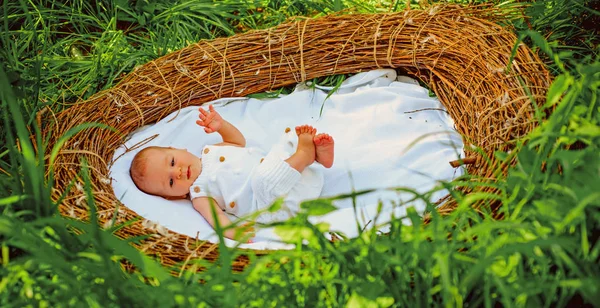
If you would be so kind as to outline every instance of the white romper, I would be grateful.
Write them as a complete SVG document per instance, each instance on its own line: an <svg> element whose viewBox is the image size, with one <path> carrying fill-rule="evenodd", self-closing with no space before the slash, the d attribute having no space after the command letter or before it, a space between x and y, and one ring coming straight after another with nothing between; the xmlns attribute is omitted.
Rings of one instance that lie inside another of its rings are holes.
<svg viewBox="0 0 600 308"><path fill-rule="evenodd" d="M296 151L297 134L286 133L279 144L275 145L266 155L261 149L252 147L245 148L233 146L204 146L202 153L202 169L201 173L190 188L190 198L211 197L215 200L220 208L228 214L238 217L242 217L269 206L279 197L284 197L284 201L281 209L275 213L266 212L258 217L255 221L263 223L285 220L297 213L299 209L299 204L304 200L319 198L323 185L323 177L322 166L317 163L308 167L301 173L294 169L284 161Z"/></svg>

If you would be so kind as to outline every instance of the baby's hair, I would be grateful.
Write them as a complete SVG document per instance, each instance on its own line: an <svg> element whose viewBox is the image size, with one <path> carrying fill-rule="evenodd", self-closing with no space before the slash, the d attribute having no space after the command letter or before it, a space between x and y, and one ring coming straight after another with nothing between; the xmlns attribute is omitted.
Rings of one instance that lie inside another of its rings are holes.
<svg viewBox="0 0 600 308"><path fill-rule="evenodd" d="M148 193L140 184L142 183L146 175L147 163L147 156L151 150L159 150L164 149L164 147L154 146L150 146L143 149L136 154L131 164L130 169L130 175L133 181L137 188L143 192Z"/></svg>

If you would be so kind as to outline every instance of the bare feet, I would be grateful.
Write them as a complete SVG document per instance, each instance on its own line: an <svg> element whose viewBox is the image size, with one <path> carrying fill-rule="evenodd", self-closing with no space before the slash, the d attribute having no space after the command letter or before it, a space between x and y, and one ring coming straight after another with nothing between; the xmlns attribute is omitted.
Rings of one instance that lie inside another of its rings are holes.
<svg viewBox="0 0 600 308"><path fill-rule="evenodd" d="M297 152L302 152L307 155L307 157L311 164L314 162L316 154L315 151L315 145L313 141L316 133L316 129L309 125L302 125L296 127L296 132L298 136L298 143Z"/></svg>
<svg viewBox="0 0 600 308"><path fill-rule="evenodd" d="M323 134L316 135L313 139L314 143L316 147L316 161L322 164L325 168L329 168L333 165L334 157L334 140L330 135L322 133Z"/></svg>
<svg viewBox="0 0 600 308"><path fill-rule="evenodd" d="M313 140L315 137L316 129L309 125L302 125L295 128L298 138L298 144L296 152L291 156L286 161L290 166L300 172L302 172L306 167L314 162L316 157L316 150L315 145Z"/></svg>

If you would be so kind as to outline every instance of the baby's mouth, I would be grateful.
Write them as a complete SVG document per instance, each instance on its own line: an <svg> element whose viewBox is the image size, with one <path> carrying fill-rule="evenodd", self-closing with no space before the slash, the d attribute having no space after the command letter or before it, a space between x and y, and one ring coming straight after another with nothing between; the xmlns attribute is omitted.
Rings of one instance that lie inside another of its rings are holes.
<svg viewBox="0 0 600 308"><path fill-rule="evenodd" d="M187 178L189 179L191 175L191 170L190 166L188 166L187 173Z"/></svg>

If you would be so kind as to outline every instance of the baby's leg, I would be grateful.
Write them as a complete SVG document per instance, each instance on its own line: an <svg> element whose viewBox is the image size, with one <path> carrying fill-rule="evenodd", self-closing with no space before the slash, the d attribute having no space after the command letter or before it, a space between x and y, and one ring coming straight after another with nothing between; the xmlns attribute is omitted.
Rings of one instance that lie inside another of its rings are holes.
<svg viewBox="0 0 600 308"><path fill-rule="evenodd" d="M315 145L313 140L315 137L316 129L308 125L296 126L296 132L298 136L298 146L295 153L287 159L285 161L293 168L299 172L301 172L308 166L312 164L315 160L316 155L315 150Z"/></svg>
<svg viewBox="0 0 600 308"><path fill-rule="evenodd" d="M334 157L334 139L329 135L324 133L314 136L314 143L316 147L316 161L322 164L324 167L329 168L333 165Z"/></svg>

